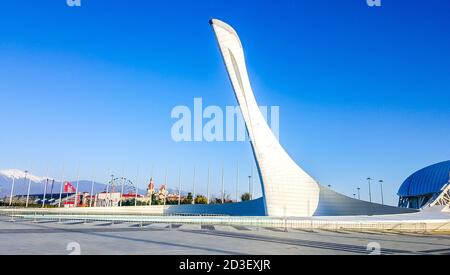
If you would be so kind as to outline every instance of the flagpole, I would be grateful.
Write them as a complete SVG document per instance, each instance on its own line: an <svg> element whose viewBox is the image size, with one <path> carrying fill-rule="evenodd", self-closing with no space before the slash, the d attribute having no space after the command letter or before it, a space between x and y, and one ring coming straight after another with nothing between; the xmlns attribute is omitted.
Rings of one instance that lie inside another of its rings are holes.
<svg viewBox="0 0 450 275"><path fill-rule="evenodd" d="M122 175L122 182L121 187L120 202L120 206L121 208L123 204L122 200L123 201L124 186L125 184L125 172L123 168Z"/></svg>
<svg viewBox="0 0 450 275"><path fill-rule="evenodd" d="M26 204L26 208L28 208L29 202L30 193L31 185L31 176L32 175L30 175L28 183L27 197ZM30 174L31 174L31 171L33 168L31 165Z"/></svg>
<svg viewBox="0 0 450 275"><path fill-rule="evenodd" d="M53 191L55 180L56 179L52 179L51 192L50 200L54 199L53 198Z"/></svg>
<svg viewBox="0 0 450 275"><path fill-rule="evenodd" d="M46 179L44 189L43 199L42 204L42 208L45 208L46 195L48 182L49 181L47 177Z"/></svg>
<svg viewBox="0 0 450 275"><path fill-rule="evenodd" d="M109 186L113 184L114 175L113 177L112 173L112 170L110 169L108 169L108 178L105 193L106 191L105 198L105 202L103 202L101 203L106 205L103 207L108 207L109 205ZM110 180L111 177L111 182Z"/></svg>
<svg viewBox="0 0 450 275"><path fill-rule="evenodd" d="M46 197L47 193L47 188L49 181L48 176L46 179L44 191L43 202L42 208L45 208Z"/></svg>
<svg viewBox="0 0 450 275"><path fill-rule="evenodd" d="M155 182L154 180L155 168L154 166L156 165L152 164L151 180L154 182ZM153 197L155 190L155 186L153 183L153 188L150 199L150 206L151 206L153 202L152 199L153 201Z"/></svg>
<svg viewBox="0 0 450 275"><path fill-rule="evenodd" d="M78 206L78 198L79 182L79 175L80 169L80 165L79 163L77 170L77 181L76 185L75 196L74 207L77 208Z"/></svg>
<svg viewBox="0 0 450 275"><path fill-rule="evenodd" d="M92 208L92 202L93 196L92 198L94 191L94 181L95 173L95 169L93 166L93 171L91 183L90 201L89 203L91 208Z"/></svg>
<svg viewBox="0 0 450 275"><path fill-rule="evenodd" d="M137 202L139 186L139 182L140 170L138 165L137 174L135 192L135 207L137 206Z"/></svg>
<svg viewBox="0 0 450 275"><path fill-rule="evenodd" d="M49 179L48 180L49 174L49 164L47 164L46 179L44 190L43 202L42 203L42 208L45 208L46 195L47 191L47 187Z"/></svg>
<svg viewBox="0 0 450 275"><path fill-rule="evenodd" d="M61 208L62 199L62 195L64 182L64 176L65 168L63 164L63 166L61 178L61 183L60 188L59 199L58 208Z"/></svg>
<svg viewBox="0 0 450 275"><path fill-rule="evenodd" d="M111 174L111 180L110 184L109 184L107 185L106 194L106 199L107 199L106 203L106 207L109 207L111 198L109 191L110 193L109 187L111 184L111 187L113 187L114 181L114 175Z"/></svg>
<svg viewBox="0 0 450 275"><path fill-rule="evenodd" d="M154 164L152 164L151 172L151 176L150 180L149 187L152 188L151 184L152 184L153 181L154 183ZM152 206L153 202L152 203L154 193L155 189L154 191L155 186L153 186L152 192L150 194L149 206Z"/></svg>
<svg viewBox="0 0 450 275"><path fill-rule="evenodd" d="M69 183L71 186L71 183L70 182L66 182L68 183L67 185L67 189L64 185L64 191L66 203L69 201L69 194L68 196L69 192L68 193L69 189Z"/></svg>
<svg viewBox="0 0 450 275"><path fill-rule="evenodd" d="M10 197L9 205L10 207L12 206L12 202L13 196L15 185L15 178L16 172L14 169L13 174L13 178L11 190Z"/></svg>

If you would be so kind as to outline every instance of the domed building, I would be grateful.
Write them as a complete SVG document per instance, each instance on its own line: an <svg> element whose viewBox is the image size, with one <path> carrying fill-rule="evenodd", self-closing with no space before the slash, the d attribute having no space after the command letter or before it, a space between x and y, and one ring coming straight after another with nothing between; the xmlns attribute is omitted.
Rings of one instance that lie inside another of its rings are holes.
<svg viewBox="0 0 450 275"><path fill-rule="evenodd" d="M422 209L428 206L443 205L450 205L450 160L429 166L418 171L410 176L406 180L401 186L398 193L399 197L400 197L399 206L405 208Z"/></svg>

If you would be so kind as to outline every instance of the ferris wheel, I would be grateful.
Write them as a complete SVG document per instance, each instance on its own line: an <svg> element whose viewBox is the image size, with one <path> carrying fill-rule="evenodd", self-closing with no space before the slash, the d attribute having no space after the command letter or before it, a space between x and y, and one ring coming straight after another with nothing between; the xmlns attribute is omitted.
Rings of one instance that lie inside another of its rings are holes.
<svg viewBox="0 0 450 275"><path fill-rule="evenodd" d="M136 193L137 193L137 190L133 182L125 177L114 177L114 175L111 175L111 179L108 183L105 191L108 193L112 193L119 192L123 194Z"/></svg>

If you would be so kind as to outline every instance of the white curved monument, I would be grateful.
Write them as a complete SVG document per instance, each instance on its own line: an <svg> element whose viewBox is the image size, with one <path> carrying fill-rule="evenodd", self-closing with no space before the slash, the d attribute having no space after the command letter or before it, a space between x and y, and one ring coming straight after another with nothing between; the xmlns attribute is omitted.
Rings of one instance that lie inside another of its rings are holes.
<svg viewBox="0 0 450 275"><path fill-rule="evenodd" d="M214 19L209 22L213 28L238 102L240 106L250 139L260 178L262 183L265 212L267 216L288 216L307 217L315 215L356 215L398 213L407 212L402 209L365 202L344 196L321 186L299 166L295 162L282 147L265 120L258 106L252 89L247 71L243 47L236 31L229 25L219 20Z"/></svg>
<svg viewBox="0 0 450 275"><path fill-rule="evenodd" d="M214 29L224 61L246 124L249 136L251 140L253 151L262 181L265 200L266 211L269 216L309 216L313 215L318 206L319 201L320 189L316 181L298 166L291 158L282 147L266 122L260 110L253 93L247 71L244 54L243 47L237 34L230 26L219 20L212 20L211 24Z"/></svg>

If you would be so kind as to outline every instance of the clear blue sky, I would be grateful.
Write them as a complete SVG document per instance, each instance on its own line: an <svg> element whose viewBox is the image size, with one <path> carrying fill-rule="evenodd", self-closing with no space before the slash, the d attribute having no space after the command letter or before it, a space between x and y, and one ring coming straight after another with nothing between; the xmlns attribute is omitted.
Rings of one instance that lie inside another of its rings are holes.
<svg viewBox="0 0 450 275"><path fill-rule="evenodd" d="M205 104L223 106L236 104L208 19L218 18L228 22L238 30L245 47L253 86L260 105L280 105L281 141L295 160L322 183L351 196L359 185L362 189L363 198L367 198L367 176L385 180L388 203L395 204L398 186L411 173L423 166L450 159L450 3L444 0L384 1L381 8L369 8L364 1L301 0L153 1L111 1L83 0L81 8L69 8L63 0L15 1L10 0L0 3L0 169L10 168L33 169L35 174L43 175L49 165L51 175L58 177L64 164L69 178L75 178L79 162L82 178L90 178L95 166L97 180L105 182L110 172L136 177L137 166L141 168L141 186L147 181L153 164L155 178L161 183L165 169L169 169L169 185L176 185L178 169L183 168L183 185L191 186L193 164L198 165L199 185L205 186L208 161L212 166L213 194L220 191L219 170L223 163L226 172L227 192L234 195L235 169L237 160L241 165L241 186L250 172L251 152L249 143L174 143L171 138L171 109L178 105L192 105L194 97L202 97ZM378 186L373 193L379 202Z"/></svg>

